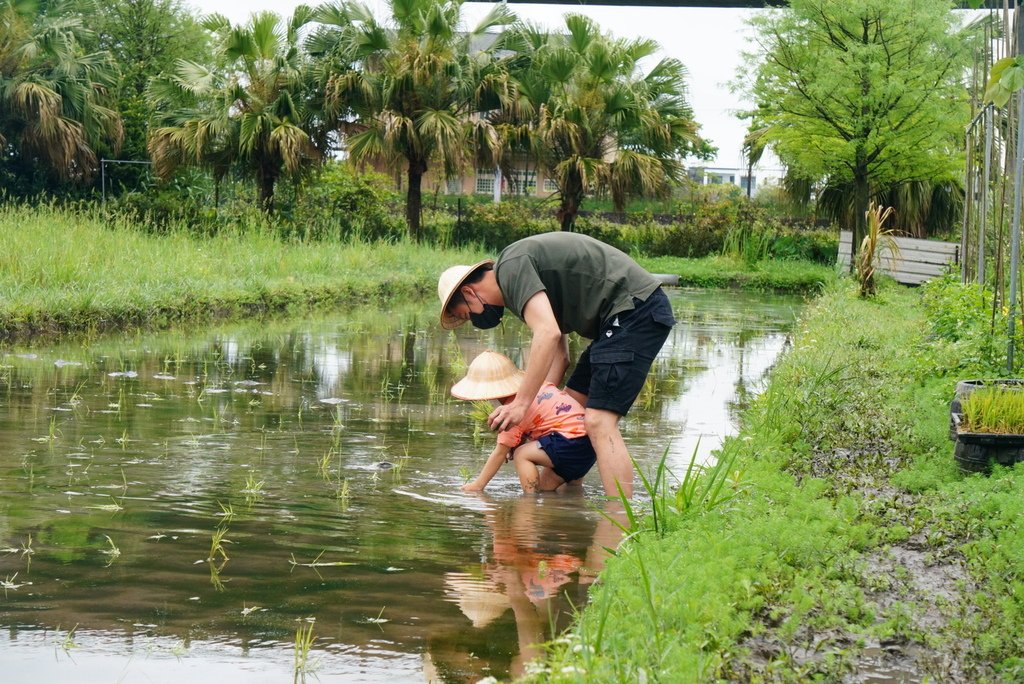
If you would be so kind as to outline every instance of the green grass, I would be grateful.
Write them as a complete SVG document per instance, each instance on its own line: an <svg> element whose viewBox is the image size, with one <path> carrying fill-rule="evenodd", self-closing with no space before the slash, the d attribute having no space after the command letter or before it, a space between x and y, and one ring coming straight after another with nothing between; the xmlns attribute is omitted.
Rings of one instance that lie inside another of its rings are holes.
<svg viewBox="0 0 1024 684"><path fill-rule="evenodd" d="M695 487L692 477L666 488L661 470L641 478L647 492L658 492L646 517L635 513L632 533L607 564L588 604L567 634L550 645L548 659L533 681L610 682L633 681L838 681L871 664L864 647L884 641L922 654L912 667L931 681L1020 681L1024 672L1017 641L1024 623L1024 468L999 469L990 477L959 475L948 437L948 404L958 379L956 355L973 358L973 352L932 337L919 292L884 282L875 300L860 300L851 280L828 289L803 317L790 350L775 367L766 390L744 414L740 432L722 447L728 473L708 472L704 492L722 481L728 500L713 507L682 507Z"/></svg>
<svg viewBox="0 0 1024 684"><path fill-rule="evenodd" d="M129 326L164 327L178 321L198 320L405 297L424 297L436 293L437 274L454 263L472 263L481 253L469 250L443 250L407 242L384 245L363 243L286 243L267 232L249 231L241 235L227 227L220 235L203 239L178 229L158 235L120 220L109 226L97 217L46 206L31 208L0 205L0 338L20 334L78 331Z"/></svg>
<svg viewBox="0 0 1024 684"><path fill-rule="evenodd" d="M828 284L836 280L835 268L804 261L762 261L749 265L741 259L723 256L715 256L698 259L675 257L639 257L638 262L651 272L680 275L680 285L710 288L740 288L787 293L819 292Z"/></svg>
<svg viewBox="0 0 1024 684"><path fill-rule="evenodd" d="M453 263L471 263L484 255L480 250L442 249L405 241L384 244L355 241L310 243L282 241L269 230L240 231L227 224L217 236L199 237L183 229L156 231L118 219L109 224L96 215L46 205L32 208L0 204L0 339L18 336L87 332L130 327L163 328L179 323L407 298L433 298L438 274ZM740 261L719 257L698 260L664 257L639 261L652 272L680 274L681 284L706 287L738 287L788 292L815 291L834 278L831 268L802 262L763 262L749 266Z"/></svg>

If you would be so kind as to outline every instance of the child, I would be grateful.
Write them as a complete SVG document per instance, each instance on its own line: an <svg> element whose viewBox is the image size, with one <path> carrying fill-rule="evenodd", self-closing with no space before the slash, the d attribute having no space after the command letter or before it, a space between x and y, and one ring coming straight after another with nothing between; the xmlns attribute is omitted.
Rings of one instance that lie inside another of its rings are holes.
<svg viewBox="0 0 1024 684"><path fill-rule="evenodd" d="M512 459L524 492L551 491L566 482L577 483L595 463L596 455L584 428L584 408L574 399L551 383L544 383L519 425L498 434L496 445L476 479L462 486L462 491L482 491L504 462ZM457 398L467 400L490 400L504 404L513 400L525 374L507 357L493 351L484 351L470 365L466 376L452 387L451 394Z"/></svg>

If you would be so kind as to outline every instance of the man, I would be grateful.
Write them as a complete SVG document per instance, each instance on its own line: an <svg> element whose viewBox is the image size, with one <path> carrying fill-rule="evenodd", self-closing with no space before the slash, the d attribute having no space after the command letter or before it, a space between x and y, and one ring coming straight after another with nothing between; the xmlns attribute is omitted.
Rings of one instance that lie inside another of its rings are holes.
<svg viewBox="0 0 1024 684"><path fill-rule="evenodd" d="M449 267L439 278L438 291L441 302L441 326L450 330L470 320L477 329L497 326L506 306L532 330L532 342L524 379L514 400L495 409L487 419L491 430L502 431L521 423L530 402L545 381L559 385L569 364L567 335L573 331L592 340L564 388L585 407L585 426L597 455L597 463L605 493L615 497L620 490L630 498L633 490L633 467L619 429L619 420L628 412L642 388L650 368L675 322L668 299L661 289L659 281L622 252L595 239L576 233L556 232L527 237L506 247L495 261L487 260L471 266Z"/></svg>

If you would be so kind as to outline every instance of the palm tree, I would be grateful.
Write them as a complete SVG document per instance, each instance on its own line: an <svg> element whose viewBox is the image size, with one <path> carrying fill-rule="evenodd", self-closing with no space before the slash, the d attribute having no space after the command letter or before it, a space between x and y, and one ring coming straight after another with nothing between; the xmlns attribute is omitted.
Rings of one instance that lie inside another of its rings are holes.
<svg viewBox="0 0 1024 684"><path fill-rule="evenodd" d="M85 53L82 43L90 37L82 18L84 12L67 12L64 2L47 3L44 9L32 1L0 0L0 151L18 157L25 166L40 165L61 179L88 180L97 168L96 150L103 145L116 150L122 139L121 121L116 112L108 106L109 92L117 78L117 71L108 52Z"/></svg>
<svg viewBox="0 0 1024 684"><path fill-rule="evenodd" d="M157 174L166 179L182 164L209 168L218 180L234 167L257 181L261 208L268 213L273 210L276 181L286 174L294 179L324 157L314 142L306 76L307 67L299 48L299 31L310 19L310 10L300 5L286 22L273 12L256 13L247 25L235 27L222 15L211 15L204 20L204 26L214 34L220 65L212 68L180 59L172 76L154 81L149 90L163 124L150 132L148 147Z"/></svg>
<svg viewBox="0 0 1024 684"><path fill-rule="evenodd" d="M742 151L747 167L747 183L746 194L748 199L752 197L753 181L752 174L753 168L761 159L768 143L769 127L760 125L755 121L750 124L743 140Z"/></svg>
<svg viewBox="0 0 1024 684"><path fill-rule="evenodd" d="M596 23L583 15L566 15L567 34L546 34L530 26L522 26L510 43L519 55L512 68L519 96L514 108L519 126L505 125L505 139L516 139L528 134L534 156L558 184L560 204L557 214L563 230L571 230L585 194L592 189L608 189L618 211L622 211L628 197L664 194L682 174L682 158L688 154L707 155L711 150L697 133L697 126L685 98L685 68L677 59L662 59L644 74L639 63L659 51L657 43L648 39L621 40L602 34Z"/></svg>
<svg viewBox="0 0 1024 684"><path fill-rule="evenodd" d="M390 18L386 24L378 21L367 6L355 1L320 6L315 16L323 26L310 37L307 47L320 63L326 110L337 128L347 135L347 149L355 160L375 162L391 167L404 166L407 176L406 218L411 238L420 238L422 177L433 164L440 164L446 177L456 176L470 159L474 147L484 156L498 157L497 137L491 123L480 115L508 104L512 98L500 55L503 35L489 32L512 24L514 16L503 3L496 5L473 29L462 29L462 0L389 0Z"/></svg>

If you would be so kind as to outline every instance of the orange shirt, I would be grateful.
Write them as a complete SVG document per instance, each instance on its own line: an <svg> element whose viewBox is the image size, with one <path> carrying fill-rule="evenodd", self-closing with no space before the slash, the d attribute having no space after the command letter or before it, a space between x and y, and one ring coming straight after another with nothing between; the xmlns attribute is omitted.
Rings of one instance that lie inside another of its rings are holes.
<svg viewBox="0 0 1024 684"><path fill-rule="evenodd" d="M515 448L525 441L535 440L552 432L557 432L567 438L576 438L586 436L584 425L584 408L572 397L551 383L544 383L526 413L523 420L519 425L498 434L498 442L511 448Z"/></svg>

